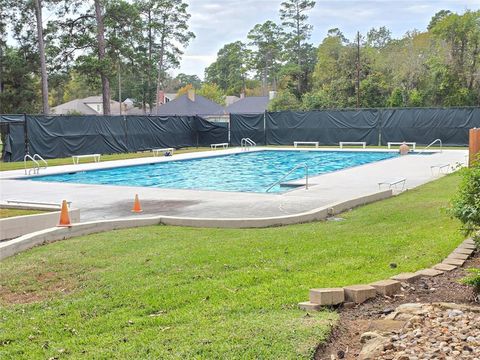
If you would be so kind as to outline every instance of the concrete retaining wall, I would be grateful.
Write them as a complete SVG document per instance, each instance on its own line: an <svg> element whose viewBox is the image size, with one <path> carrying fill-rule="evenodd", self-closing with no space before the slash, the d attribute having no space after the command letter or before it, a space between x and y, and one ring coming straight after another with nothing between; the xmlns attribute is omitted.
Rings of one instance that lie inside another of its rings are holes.
<svg viewBox="0 0 480 360"><path fill-rule="evenodd" d="M19 216L1 219L0 220L0 241L11 239L27 234L41 230L55 227L58 223L60 216L60 210L50 212L37 214ZM70 218L73 223L78 223L80 220L80 209L69 209Z"/></svg>
<svg viewBox="0 0 480 360"><path fill-rule="evenodd" d="M358 206L388 198L392 196L392 190L386 190L340 203L332 204L327 207L319 208L303 213L278 217L217 219L207 218L195 218L162 216L143 218L133 218L114 220L107 220L74 224L70 227L57 227L39 231L24 235L15 239L0 243L0 260L18 253L38 245L65 239L96 233L120 229L163 224L168 225L199 227L238 228L258 228L309 222L314 221L323 220L330 216Z"/></svg>

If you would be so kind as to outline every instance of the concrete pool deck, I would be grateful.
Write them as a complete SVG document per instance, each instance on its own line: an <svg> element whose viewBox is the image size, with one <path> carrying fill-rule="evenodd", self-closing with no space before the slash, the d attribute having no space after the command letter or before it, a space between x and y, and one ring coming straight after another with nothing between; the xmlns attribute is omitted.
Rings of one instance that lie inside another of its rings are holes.
<svg viewBox="0 0 480 360"><path fill-rule="evenodd" d="M0 201L8 200L59 203L64 199L71 201L74 207L81 209L81 221L134 218L144 218L161 215L190 218L227 219L256 219L299 214L358 198L371 196L379 193L378 182L398 178L406 178L406 188L413 188L438 178L431 173L431 166L442 164L465 164L467 150L444 150L430 155L411 155L393 158L317 176L310 176L310 189L298 188L281 194L226 192L118 186L38 182L18 180L25 176L23 170L8 171L0 172ZM60 166L40 170L40 175L91 170L103 168L145 164L157 162L230 154L241 152L239 148L232 149L180 154L169 157L154 157ZM132 214L130 210L132 206L134 197L138 193L144 212L140 214ZM387 151L382 149L355 150L345 148L343 151ZM318 151L342 151L337 149L325 148ZM259 147L254 150L272 149Z"/></svg>

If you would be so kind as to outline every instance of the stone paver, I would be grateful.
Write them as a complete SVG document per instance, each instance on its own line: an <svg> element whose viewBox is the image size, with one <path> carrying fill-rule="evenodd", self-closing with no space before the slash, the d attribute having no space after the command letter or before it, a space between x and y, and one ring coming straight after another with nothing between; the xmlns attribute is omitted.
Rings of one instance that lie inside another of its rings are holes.
<svg viewBox="0 0 480 360"><path fill-rule="evenodd" d="M451 253L447 258L453 259L466 260L469 258L469 255L457 253Z"/></svg>
<svg viewBox="0 0 480 360"><path fill-rule="evenodd" d="M433 268L438 270L445 271L451 271L457 268L457 266L453 265L446 264L442 263L439 264L435 265L434 264Z"/></svg>
<svg viewBox="0 0 480 360"><path fill-rule="evenodd" d="M453 253L460 254L462 254L469 255L469 256L473 254L474 250L470 249L458 248L454 250Z"/></svg>
<svg viewBox="0 0 480 360"><path fill-rule="evenodd" d="M465 260L455 259L447 258L441 263L452 265L459 266L463 266L463 265L465 262Z"/></svg>
<svg viewBox="0 0 480 360"><path fill-rule="evenodd" d="M415 273L408 272L406 273L402 273L391 277L390 279L399 281L411 283L417 281L420 277L421 276Z"/></svg>
<svg viewBox="0 0 480 360"><path fill-rule="evenodd" d="M399 281L393 280L382 280L372 283L368 284L375 288L377 293L382 295L391 296L399 292L401 288L401 284Z"/></svg>
<svg viewBox="0 0 480 360"><path fill-rule="evenodd" d="M444 274L444 271L443 271L436 269L424 269L416 272L419 274L423 277L433 277L438 276Z"/></svg>
<svg viewBox="0 0 480 360"><path fill-rule="evenodd" d="M343 287L345 293L345 297L346 301L350 301L355 303L360 304L371 298L375 297L377 292L375 287L368 285L354 285L350 286Z"/></svg>
<svg viewBox="0 0 480 360"><path fill-rule="evenodd" d="M311 289L309 298L311 303L322 305L336 305L341 303L345 301L345 296L343 288L320 288L316 289Z"/></svg>

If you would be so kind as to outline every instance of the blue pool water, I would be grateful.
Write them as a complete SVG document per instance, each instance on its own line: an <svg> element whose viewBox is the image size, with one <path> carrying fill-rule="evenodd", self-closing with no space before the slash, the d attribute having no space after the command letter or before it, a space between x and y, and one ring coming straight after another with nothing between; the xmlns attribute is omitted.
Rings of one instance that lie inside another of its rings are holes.
<svg viewBox="0 0 480 360"><path fill-rule="evenodd" d="M184 189L253 192L264 193L269 186L277 181L284 175L298 164L303 163L307 164L310 176L321 174L391 158L399 155L395 152L303 151L272 151L268 150L186 160L178 160L151 164L46 176L31 178L29 180L55 182L134 186ZM282 182L304 178L304 169L300 168ZM268 192L283 192L292 188L282 186L276 186Z"/></svg>

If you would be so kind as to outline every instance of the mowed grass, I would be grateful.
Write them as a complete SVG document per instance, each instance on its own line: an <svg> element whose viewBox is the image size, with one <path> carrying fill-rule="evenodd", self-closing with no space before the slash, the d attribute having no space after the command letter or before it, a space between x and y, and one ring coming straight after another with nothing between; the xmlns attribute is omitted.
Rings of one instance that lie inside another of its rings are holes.
<svg viewBox="0 0 480 360"><path fill-rule="evenodd" d="M114 154L105 154L101 156L101 162L105 161L120 160L149 157L153 157L153 153L149 151L145 152L126 153ZM6 162L0 161L0 171L4 171L24 169L24 161L16 162ZM72 157L65 157L67 158L46 159L49 167L53 166L64 165L73 165ZM204 147L200 147L198 148L186 148L175 150L173 154L178 154L185 153L210 150L212 149ZM80 159L80 163L88 163L95 162L93 158L84 158ZM28 162L28 166L32 167L32 162Z"/></svg>
<svg viewBox="0 0 480 360"><path fill-rule="evenodd" d="M123 230L86 236L38 247L0 262L0 359L40 358L139 359L279 359L310 358L317 345L326 339L337 314L331 311L307 314L297 309L297 302L308 300L308 289L316 287L328 287L364 283L386 278L400 272L419 270L437 263L462 241L458 222L450 218L444 210L459 184L459 175L453 174L396 197L359 208L341 215L345 221L320 222L265 229L207 229L161 226ZM396 263L398 267L392 270L389 263Z"/></svg>
<svg viewBox="0 0 480 360"><path fill-rule="evenodd" d="M13 217L27 215L29 215L43 213L46 211L37 210L17 209L12 209L0 208L0 219L3 218Z"/></svg>

